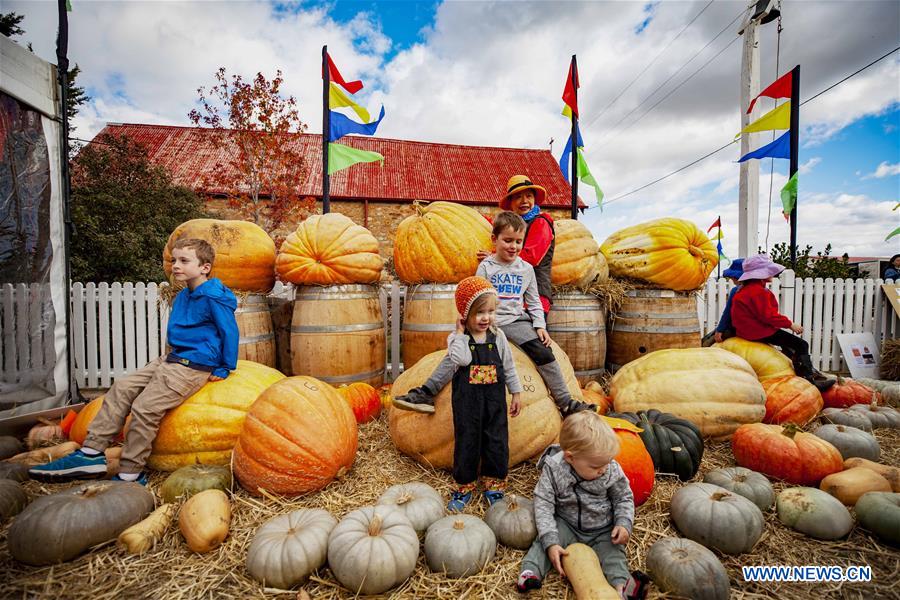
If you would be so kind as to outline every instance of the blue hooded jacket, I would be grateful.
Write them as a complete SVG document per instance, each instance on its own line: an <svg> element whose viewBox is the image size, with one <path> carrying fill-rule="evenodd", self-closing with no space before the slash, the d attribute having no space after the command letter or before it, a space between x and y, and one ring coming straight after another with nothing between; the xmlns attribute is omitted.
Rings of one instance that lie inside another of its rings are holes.
<svg viewBox="0 0 900 600"><path fill-rule="evenodd" d="M236 369L239 339L239 333L234 313L237 307L237 300L232 291L215 277L201 284L193 290L186 288L177 294L169 318L167 329L167 342L171 347L171 354L214 369L211 374L226 379L230 371Z"/></svg>

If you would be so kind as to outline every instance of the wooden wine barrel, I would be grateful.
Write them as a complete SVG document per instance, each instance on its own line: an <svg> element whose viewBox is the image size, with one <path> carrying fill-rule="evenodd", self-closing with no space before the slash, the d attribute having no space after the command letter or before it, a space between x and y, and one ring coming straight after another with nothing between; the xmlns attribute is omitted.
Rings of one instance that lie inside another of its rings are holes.
<svg viewBox="0 0 900 600"><path fill-rule="evenodd" d="M692 292L678 292L666 289L637 289L626 292L626 299L612 321L607 340L607 361L609 369L614 372L623 365L648 353L659 349L701 347L701 335L696 298Z"/></svg>
<svg viewBox="0 0 900 600"><path fill-rule="evenodd" d="M302 286L298 288L295 296L291 330L292 371L294 375L309 375L336 386L343 383L364 382L379 388L383 383L386 361L385 331L377 288L366 285L341 285L324 287Z"/></svg>
<svg viewBox="0 0 900 600"><path fill-rule="evenodd" d="M401 351L404 369L408 369L423 357L435 351L447 349L447 336L455 330L458 314L455 302L456 284L423 284L408 287L401 331L402 346Z"/></svg>
<svg viewBox="0 0 900 600"><path fill-rule="evenodd" d="M606 323L606 311L601 301L595 296L578 292L554 292L553 304L547 319L547 331L565 352L569 358L580 386L584 387L589 381L597 381L603 373L607 351Z"/></svg>
<svg viewBox="0 0 900 600"><path fill-rule="evenodd" d="M238 358L255 362L271 367L276 366L275 338L272 320L270 313L266 296L261 294L249 294L242 298L239 296L235 315L240 335L239 339Z"/></svg>

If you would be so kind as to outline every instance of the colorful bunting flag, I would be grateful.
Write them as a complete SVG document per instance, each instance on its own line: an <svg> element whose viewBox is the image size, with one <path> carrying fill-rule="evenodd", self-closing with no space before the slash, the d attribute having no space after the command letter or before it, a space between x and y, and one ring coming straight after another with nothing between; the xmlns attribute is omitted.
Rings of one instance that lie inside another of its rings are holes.
<svg viewBox="0 0 900 600"><path fill-rule="evenodd" d="M777 107L760 118L744 127L734 138L737 138L746 133L774 130L790 129L790 117L791 103L788 101Z"/></svg>
<svg viewBox="0 0 900 600"><path fill-rule="evenodd" d="M384 156L379 153L358 149L332 142L328 144L328 173L329 175L358 163L381 162L383 166Z"/></svg>
<svg viewBox="0 0 900 600"><path fill-rule="evenodd" d="M795 173L788 181L781 191L780 194L783 206L783 214L785 219L789 219L790 214L796 205L798 193L798 173Z"/></svg>
<svg viewBox="0 0 900 600"><path fill-rule="evenodd" d="M720 240L717 244L717 250L718 256L727 260L731 260L724 254L721 241Z"/></svg>
<svg viewBox="0 0 900 600"><path fill-rule="evenodd" d="M747 112L747 115L751 113L756 102L760 97L779 98L790 98L792 87L792 71L789 71L766 88L750 102Z"/></svg>
<svg viewBox="0 0 900 600"><path fill-rule="evenodd" d="M581 137L580 130L576 124L576 133L578 146L577 150L578 152L576 161L577 173L578 179L588 185L592 186L597 197L598 205L602 210L602 200L604 195L598 183L590 171L583 153L583 141ZM572 148L571 137L571 133L560 158L559 166L566 181L569 181L569 168Z"/></svg>
<svg viewBox="0 0 900 600"><path fill-rule="evenodd" d="M360 80L346 82L343 78L329 55L327 55L327 61L330 81L336 83L352 94L354 94L364 87Z"/></svg>
<svg viewBox="0 0 900 600"><path fill-rule="evenodd" d="M334 83L330 83L329 96L329 108L332 109L343 107L349 107L361 118L364 123L369 123L371 119L367 110L363 107L354 102Z"/></svg>
<svg viewBox="0 0 900 600"><path fill-rule="evenodd" d="M900 234L900 227L898 227L885 238L885 241L887 241L893 237L899 234Z"/></svg>
<svg viewBox="0 0 900 600"><path fill-rule="evenodd" d="M748 153L740 158L737 162L743 162L750 159L773 158L777 158L790 159L790 131L787 131L776 140L754 151Z"/></svg>
<svg viewBox="0 0 900 600"><path fill-rule="evenodd" d="M564 148L563 153L559 162L559 166L566 181L570 181L569 174L569 167L571 162L570 158L572 149L571 138L571 132ZM580 131L580 127L576 123L577 148L584 148L584 143Z"/></svg>
<svg viewBox="0 0 900 600"><path fill-rule="evenodd" d="M578 116L578 109L577 104L576 91L580 86L578 79L577 68L573 61L570 65L562 98L566 106L569 110L568 114L564 107L563 114L567 116L571 116L572 111L577 118ZM574 70L574 86L573 83L573 68Z"/></svg>
<svg viewBox="0 0 900 600"><path fill-rule="evenodd" d="M707 235L713 228L720 227L721 227L721 221L720 216L707 230Z"/></svg>
<svg viewBox="0 0 900 600"><path fill-rule="evenodd" d="M369 136L373 136L382 120L385 116L385 108L382 106L379 118L375 121L365 124L361 124L354 121L345 115L335 111L330 111L330 128L329 141L333 142L348 134L354 133Z"/></svg>

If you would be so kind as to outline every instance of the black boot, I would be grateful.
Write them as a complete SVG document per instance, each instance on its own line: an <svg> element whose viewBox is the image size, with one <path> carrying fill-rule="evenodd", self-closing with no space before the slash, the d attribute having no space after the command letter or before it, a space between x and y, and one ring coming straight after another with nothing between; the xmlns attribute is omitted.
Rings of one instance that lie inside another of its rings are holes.
<svg viewBox="0 0 900 600"><path fill-rule="evenodd" d="M433 395L423 386L412 388L407 394L395 397L392 402L392 405L399 409L431 414L435 412Z"/></svg>
<svg viewBox="0 0 900 600"><path fill-rule="evenodd" d="M825 391L834 385L836 380L826 376L813 367L810 355L806 354L797 356L797 361L798 367L796 371L797 375L806 379L815 386L821 392Z"/></svg>

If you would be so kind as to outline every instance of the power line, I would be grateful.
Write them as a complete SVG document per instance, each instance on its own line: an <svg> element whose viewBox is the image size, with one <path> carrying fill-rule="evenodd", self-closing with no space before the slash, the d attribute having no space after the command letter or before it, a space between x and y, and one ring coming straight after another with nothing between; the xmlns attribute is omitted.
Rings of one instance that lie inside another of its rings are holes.
<svg viewBox="0 0 900 600"><path fill-rule="evenodd" d="M655 63L665 52L709 7L715 0L710 0L699 13L697 13L685 27L673 38L667 44L644 68L625 88L620 91L618 95L601 110L597 115L586 127L590 126L598 119Z"/></svg>
<svg viewBox="0 0 900 600"><path fill-rule="evenodd" d="M739 140L735 139L705 155L657 179L628 192L617 196L609 200L603 202L604 205L617 201L640 191L658 183L678 173L687 169L727 148ZM900 45L854 72L809 98L801 102L800 107L815 99L846 81L862 72L881 61L900 49Z"/></svg>

